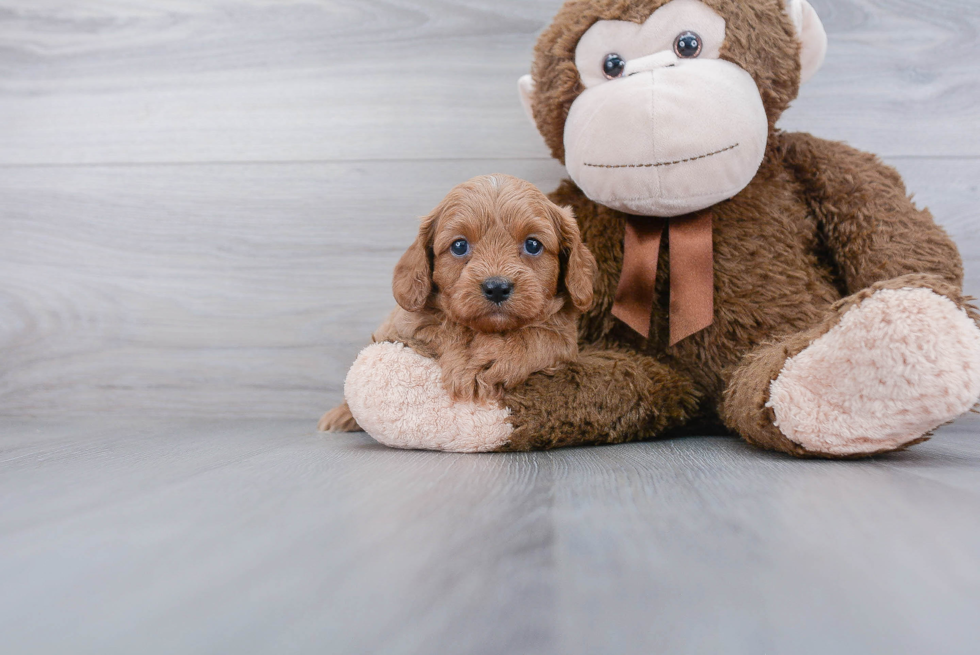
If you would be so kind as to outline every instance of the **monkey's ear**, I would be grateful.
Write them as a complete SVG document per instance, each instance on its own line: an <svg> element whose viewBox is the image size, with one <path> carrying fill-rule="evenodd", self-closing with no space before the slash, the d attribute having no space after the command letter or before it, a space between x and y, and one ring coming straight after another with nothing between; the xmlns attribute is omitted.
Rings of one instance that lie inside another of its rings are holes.
<svg viewBox="0 0 980 655"><path fill-rule="evenodd" d="M423 219L416 240L403 255L395 267L392 286L393 294L398 305L407 311L414 312L421 310L425 305L432 291L432 267L430 253L438 213L434 212Z"/></svg>
<svg viewBox="0 0 980 655"><path fill-rule="evenodd" d="M796 29L797 35L801 43L801 84L807 82L820 68L825 60L828 44L828 39L823 25L813 8L807 0L786 0L786 9Z"/></svg>
<svg viewBox="0 0 980 655"><path fill-rule="evenodd" d="M580 311L585 312L592 307L594 299L594 282L598 267L595 259L582 240L579 228L571 208L552 206L553 219L557 225L561 240L562 255L566 256L564 285L574 306Z"/></svg>
<svg viewBox="0 0 980 655"><path fill-rule="evenodd" d="M535 91L535 83L531 75L529 74L523 76L519 79L518 86L521 102L526 114L533 126L537 127L532 108Z"/></svg>

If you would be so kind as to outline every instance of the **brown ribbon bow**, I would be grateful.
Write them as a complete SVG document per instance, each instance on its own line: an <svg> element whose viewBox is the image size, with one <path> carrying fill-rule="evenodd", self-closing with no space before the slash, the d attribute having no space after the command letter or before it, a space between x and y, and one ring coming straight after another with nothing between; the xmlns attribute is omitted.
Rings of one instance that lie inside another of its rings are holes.
<svg viewBox="0 0 980 655"><path fill-rule="evenodd" d="M714 313L712 221L710 210L671 219L648 217L629 217L626 224L623 266L612 313L644 337L649 337L655 292L655 285L661 237L669 222L670 289L669 312L671 346L711 325Z"/></svg>

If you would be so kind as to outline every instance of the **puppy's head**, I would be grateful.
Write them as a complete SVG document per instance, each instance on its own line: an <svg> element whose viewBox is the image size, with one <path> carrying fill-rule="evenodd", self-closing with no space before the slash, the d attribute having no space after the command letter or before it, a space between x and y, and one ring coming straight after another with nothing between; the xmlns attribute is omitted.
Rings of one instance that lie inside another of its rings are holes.
<svg viewBox="0 0 980 655"><path fill-rule="evenodd" d="M450 320L482 332L496 332L517 329L557 313L569 300L579 312L587 310L592 304L596 262L582 241L572 210L557 206L530 183L505 175L477 177L454 188L432 213L423 219L418 237L396 266L393 287L396 302L407 311L420 311L428 304L445 312Z"/></svg>

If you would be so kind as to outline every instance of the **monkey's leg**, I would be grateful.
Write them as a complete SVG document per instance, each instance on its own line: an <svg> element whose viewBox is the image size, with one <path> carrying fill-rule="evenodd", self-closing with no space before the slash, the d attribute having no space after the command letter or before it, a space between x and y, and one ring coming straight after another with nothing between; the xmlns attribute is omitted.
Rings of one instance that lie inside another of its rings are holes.
<svg viewBox="0 0 980 655"><path fill-rule="evenodd" d="M720 412L725 424L753 444L806 457L861 457L901 449L927 439L931 431L969 410L980 398L980 332L971 309L957 288L934 275L909 275L876 284L835 304L820 325L762 346L747 355L732 374Z"/></svg>
<svg viewBox="0 0 980 655"><path fill-rule="evenodd" d="M634 353L584 349L577 360L565 365L553 374L537 373L504 397L504 403L511 410L510 422L515 427L508 442L501 450L518 451L595 444L609 444L653 438L667 430L685 424L697 410L698 398L692 383L685 377L648 357Z"/></svg>

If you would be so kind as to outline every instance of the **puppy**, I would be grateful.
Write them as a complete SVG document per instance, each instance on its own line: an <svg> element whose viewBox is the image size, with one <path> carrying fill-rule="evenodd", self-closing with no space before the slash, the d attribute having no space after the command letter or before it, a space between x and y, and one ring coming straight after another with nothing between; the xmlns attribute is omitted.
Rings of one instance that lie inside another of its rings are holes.
<svg viewBox="0 0 980 655"><path fill-rule="evenodd" d="M454 188L432 213L422 219L418 237L396 266L392 289L398 306L372 338L373 342L400 341L439 362L444 386L454 400L484 402L499 400L505 391L518 385L534 372L551 370L577 356L577 318L593 304L593 283L597 268L594 258L583 243L572 210L555 205L532 184L508 175L477 177ZM323 431L355 431L359 429L345 402L322 417L318 428Z"/></svg>

